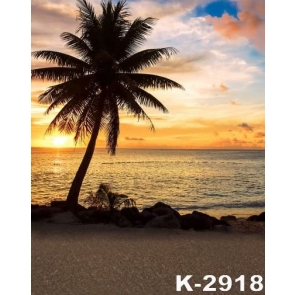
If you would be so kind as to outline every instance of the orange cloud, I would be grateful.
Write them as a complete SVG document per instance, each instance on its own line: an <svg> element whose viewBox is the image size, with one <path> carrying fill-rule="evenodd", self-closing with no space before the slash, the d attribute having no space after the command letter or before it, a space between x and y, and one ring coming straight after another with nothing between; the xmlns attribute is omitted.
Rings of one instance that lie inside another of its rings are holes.
<svg viewBox="0 0 295 295"><path fill-rule="evenodd" d="M207 20L211 22L215 30L221 34L224 37L228 39L234 39L244 37L251 41L256 48L260 51L264 53L265 47L265 5L264 0L242 0L237 2L241 11L238 15L238 19L226 13L223 14L221 18L215 17L207 16Z"/></svg>
<svg viewBox="0 0 295 295"><path fill-rule="evenodd" d="M221 84L219 88L222 92L226 92L229 88L226 86L222 84Z"/></svg>

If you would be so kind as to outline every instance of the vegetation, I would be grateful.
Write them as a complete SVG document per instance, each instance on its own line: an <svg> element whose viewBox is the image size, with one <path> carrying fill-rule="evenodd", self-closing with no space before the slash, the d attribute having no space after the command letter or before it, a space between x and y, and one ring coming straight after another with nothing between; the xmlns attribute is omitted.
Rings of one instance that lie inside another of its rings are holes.
<svg viewBox="0 0 295 295"><path fill-rule="evenodd" d="M169 112L167 108L155 97L144 89L162 89L183 88L180 84L161 76L139 72L158 63L164 57L168 58L177 52L176 48L170 47L144 50L136 52L137 48L146 41L146 36L151 33L156 20L150 17L145 19L137 18L132 22L128 19L130 15L126 0L120 1L114 6L111 1L101 3L102 15L96 15L93 6L85 0L78 0L78 18L79 24L76 32L79 36L67 32L61 33L61 38L67 47L75 52L75 56L59 52L46 50L32 52L32 57L36 59L43 59L55 65L51 67L34 69L30 72L33 79L47 80L58 83L50 87L39 96L39 102L49 105L45 113L48 114L58 107L62 107L50 124L46 132L50 133L56 128L61 132L69 134L74 132L74 140L84 142L86 138L89 138L85 154L73 180L67 196L67 202L73 210L77 207L80 190L95 149L97 137L100 131L105 130L108 151L111 155L115 155L120 128L119 112L124 111L140 119L148 120L151 130L155 130L151 120L142 107L153 107L165 113Z"/></svg>
<svg viewBox="0 0 295 295"><path fill-rule="evenodd" d="M96 193L91 192L89 193L87 198L83 201L89 206L104 210L111 211L118 209L123 205L125 207L135 207L136 203L133 199L128 197L127 195L115 193L111 191L111 187L109 184L101 183Z"/></svg>

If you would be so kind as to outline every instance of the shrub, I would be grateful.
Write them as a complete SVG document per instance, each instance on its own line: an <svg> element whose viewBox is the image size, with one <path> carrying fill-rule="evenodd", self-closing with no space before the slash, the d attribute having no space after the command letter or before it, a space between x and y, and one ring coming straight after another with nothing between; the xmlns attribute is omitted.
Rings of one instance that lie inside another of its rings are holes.
<svg viewBox="0 0 295 295"><path fill-rule="evenodd" d="M98 209L112 211L116 209L118 210L121 206L128 207L136 207L136 203L134 199L130 198L126 195L124 194L120 194L112 192L110 184L105 183L101 183L99 186L98 190L94 193L95 192L89 192L88 195L84 201L87 205L91 207L95 207Z"/></svg>

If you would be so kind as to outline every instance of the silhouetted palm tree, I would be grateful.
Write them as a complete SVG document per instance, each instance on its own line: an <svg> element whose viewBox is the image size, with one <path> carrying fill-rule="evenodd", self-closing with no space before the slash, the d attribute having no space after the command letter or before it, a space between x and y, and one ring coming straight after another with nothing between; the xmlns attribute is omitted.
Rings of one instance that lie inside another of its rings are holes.
<svg viewBox="0 0 295 295"><path fill-rule="evenodd" d="M62 33L61 37L67 47L75 51L77 57L54 51L38 51L32 52L33 58L40 58L58 65L54 67L33 69L31 73L33 79L42 79L60 83L50 87L39 96L39 102L49 104L46 114L59 106L63 106L49 126L46 132L50 133L56 127L60 132L75 133L74 139L76 143L79 139L83 141L86 137L90 137L84 156L71 185L67 198L67 202L72 209L76 208L81 187L95 149L96 141L100 130L106 130L108 152L113 155L115 154L119 132L119 111L125 110L140 119L147 119L150 123L150 128L154 130L153 123L140 105L156 108L166 113L167 109L162 103L143 89L150 88L170 89L175 88L184 89L181 85L164 77L150 74L137 73L141 70L154 65L164 57L168 58L177 52L173 47L143 50L136 53L137 47L143 44L147 36L152 30L155 22L155 18L137 18L132 22L128 20L130 14L125 1L120 1L114 6L111 1L101 3L102 15L96 15L93 6L85 0L78 0L78 16L79 26L75 34L79 33L80 37L67 32Z"/></svg>

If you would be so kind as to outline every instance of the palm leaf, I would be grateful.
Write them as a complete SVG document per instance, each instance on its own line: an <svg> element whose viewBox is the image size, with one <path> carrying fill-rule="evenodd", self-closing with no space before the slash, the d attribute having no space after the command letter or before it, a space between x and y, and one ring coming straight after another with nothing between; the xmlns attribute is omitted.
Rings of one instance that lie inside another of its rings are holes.
<svg viewBox="0 0 295 295"><path fill-rule="evenodd" d="M84 40L78 37L77 36L67 32L65 32L60 35L61 39L66 42L66 46L71 49L75 50L81 57L85 62L85 68L89 68L89 66L88 64L91 60L93 53L92 51Z"/></svg>
<svg viewBox="0 0 295 295"><path fill-rule="evenodd" d="M166 90L169 89L176 88L184 90L183 86L182 86L176 82L167 78L161 76L150 74L128 73L130 74L122 74L124 75L117 74L121 76L120 77L124 78L125 75L136 83L138 87L158 89L158 88Z"/></svg>
<svg viewBox="0 0 295 295"><path fill-rule="evenodd" d="M31 53L32 57L36 59L40 59L38 58L44 59L49 62L57 64L57 65L62 67L83 68L87 68L88 64L81 60L77 58L70 55L54 51L42 50L40 51L35 51Z"/></svg>
<svg viewBox="0 0 295 295"><path fill-rule="evenodd" d="M77 69L62 67L50 67L46 68L42 68L31 70L31 78L34 79L39 79L52 81L61 82L75 79L80 77L83 73L81 70Z"/></svg>
<svg viewBox="0 0 295 295"><path fill-rule="evenodd" d="M151 66L155 65L165 57L168 59L170 56L177 53L176 49L172 47L166 47L168 48L150 49L144 50L137 53L131 56L124 60L120 63L120 69L124 72L138 72L138 71Z"/></svg>
<svg viewBox="0 0 295 295"><path fill-rule="evenodd" d="M119 44L117 54L118 60L120 60L129 56L134 53L136 47L142 45L146 40L146 36L151 32L156 21L156 19L154 18L148 17L150 18L143 19L139 18L135 19L131 25L130 26L124 37Z"/></svg>

